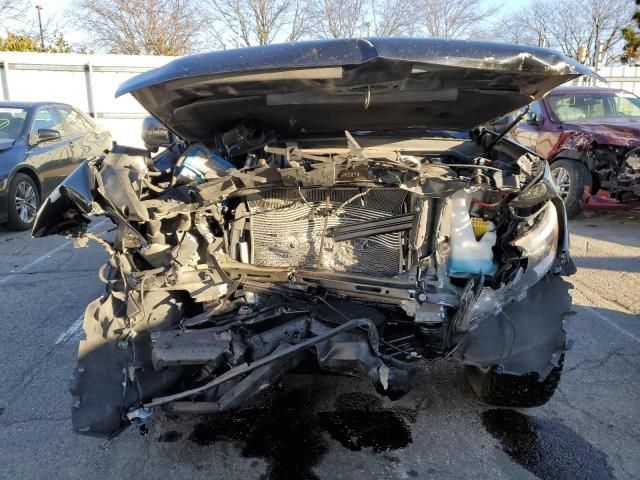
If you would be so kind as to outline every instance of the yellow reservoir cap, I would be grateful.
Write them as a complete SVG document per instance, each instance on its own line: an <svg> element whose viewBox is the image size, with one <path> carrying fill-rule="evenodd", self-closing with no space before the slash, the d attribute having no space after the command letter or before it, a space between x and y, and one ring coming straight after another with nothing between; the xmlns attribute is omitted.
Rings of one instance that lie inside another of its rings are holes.
<svg viewBox="0 0 640 480"><path fill-rule="evenodd" d="M491 225L491 221L476 217L471 217L471 223L472 227L476 240L480 240L490 229Z"/></svg>

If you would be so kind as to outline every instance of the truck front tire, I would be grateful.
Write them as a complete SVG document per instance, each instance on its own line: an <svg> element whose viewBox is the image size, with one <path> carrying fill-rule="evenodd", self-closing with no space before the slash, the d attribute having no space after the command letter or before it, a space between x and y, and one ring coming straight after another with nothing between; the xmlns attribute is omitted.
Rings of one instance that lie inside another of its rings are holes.
<svg viewBox="0 0 640 480"><path fill-rule="evenodd" d="M549 374L544 380L540 381L536 372L520 376L500 373L498 368L494 366L487 369L483 369L476 367L465 367L468 380L477 397L484 402L496 406L519 408L539 407L549 401L555 392L561 378L564 355L562 355L558 366L553 368Z"/></svg>

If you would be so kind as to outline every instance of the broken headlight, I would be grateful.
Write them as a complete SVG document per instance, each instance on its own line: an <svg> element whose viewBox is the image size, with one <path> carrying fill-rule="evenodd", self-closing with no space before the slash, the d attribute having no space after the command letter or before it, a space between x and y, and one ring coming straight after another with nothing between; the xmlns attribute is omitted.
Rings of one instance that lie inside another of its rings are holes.
<svg viewBox="0 0 640 480"><path fill-rule="evenodd" d="M485 288L473 307L472 321L479 321L488 316L497 315L502 309L505 304L516 301L521 301L526 297L527 291L549 272L554 264L558 251L559 227L557 209L550 200L535 218L533 226L523 234L512 241L512 245L520 250L522 254L522 258L527 260L526 268L520 270L513 281L497 289Z"/></svg>
<svg viewBox="0 0 640 480"><path fill-rule="evenodd" d="M555 206L552 202L548 202L538 217L533 227L524 234L513 241L512 244L521 250L523 257L527 259L527 267L523 278L525 288L528 288L534 284L548 272L552 267L556 257L558 249L559 227L557 210Z"/></svg>

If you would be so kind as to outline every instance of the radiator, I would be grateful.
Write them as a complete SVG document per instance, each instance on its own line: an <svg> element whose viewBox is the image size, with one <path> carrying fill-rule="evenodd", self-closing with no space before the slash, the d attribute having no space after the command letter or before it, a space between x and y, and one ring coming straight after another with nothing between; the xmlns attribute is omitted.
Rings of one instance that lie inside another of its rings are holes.
<svg viewBox="0 0 640 480"><path fill-rule="evenodd" d="M402 269L403 261L402 248L404 232L385 233L362 238L353 238L342 241L334 240L331 234L333 228L351 224L395 217L406 212L407 191L399 189L374 188L369 191L358 188L279 188L247 196L247 205L250 216L251 248L251 263L262 266L280 266L301 267L388 277L396 276Z"/></svg>

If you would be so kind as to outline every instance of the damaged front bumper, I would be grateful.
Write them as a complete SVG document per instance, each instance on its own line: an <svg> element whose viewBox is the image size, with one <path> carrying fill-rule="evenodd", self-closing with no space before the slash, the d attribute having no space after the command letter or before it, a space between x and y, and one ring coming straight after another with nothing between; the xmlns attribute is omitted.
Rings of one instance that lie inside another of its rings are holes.
<svg viewBox="0 0 640 480"><path fill-rule="evenodd" d="M564 209L545 164L507 144L498 154L515 158L506 172L499 158L491 160L459 152L462 141L444 141L446 164L400 156L394 150L374 159L348 135L349 148L327 156L321 148L265 147L270 159L242 169L224 168L197 178L180 180L189 151L179 150L165 170L140 151L118 147L106 158L84 163L46 201L36 220L33 236L56 234L85 235L90 215L106 214L118 225L113 242L101 242L112 255L104 275L106 294L88 306L72 384L74 428L85 435L108 435L159 406L173 412L217 412L239 407L292 369L326 371L370 379L380 393L394 399L408 391L421 359L443 357L481 368L495 367L514 376L535 373L541 381L545 379L566 347L564 316L570 309L569 284L560 276L572 273ZM472 257L454 263L452 257L465 252L452 236L463 228L490 246L481 252L489 269L464 269ZM466 206L456 212L456 202Z"/></svg>

